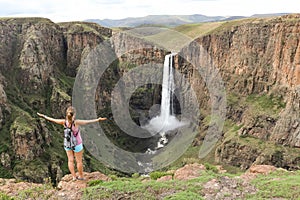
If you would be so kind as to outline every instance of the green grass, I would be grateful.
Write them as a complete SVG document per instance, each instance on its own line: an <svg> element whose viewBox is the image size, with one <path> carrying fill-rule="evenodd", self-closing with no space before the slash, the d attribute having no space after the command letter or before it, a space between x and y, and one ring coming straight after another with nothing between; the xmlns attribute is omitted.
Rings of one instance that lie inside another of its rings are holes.
<svg viewBox="0 0 300 200"><path fill-rule="evenodd" d="M150 177L152 180L156 180L164 176L170 175L174 175L171 173L159 171L155 171L150 173Z"/></svg>
<svg viewBox="0 0 300 200"><path fill-rule="evenodd" d="M116 180L108 182L100 182L96 186L93 181L93 186L85 189L83 199L112 198L118 196L125 196L130 195L131 199L157 199L164 196L164 194L171 193L173 195L167 195L166 199L176 199L192 197L197 197L201 198L201 191L203 183L208 181L217 176L216 174L206 171L204 171L201 177L187 181L174 180L163 182L158 182L154 180L148 179L144 179L143 177L137 178L117 178Z"/></svg>
<svg viewBox="0 0 300 200"><path fill-rule="evenodd" d="M246 103L252 107L253 112L258 114L265 113L272 116L272 115L277 116L282 109L286 106L284 102L283 101L282 97L277 97L273 95L269 95L263 94L265 95L260 95L252 94L254 95L249 95L246 100Z"/></svg>
<svg viewBox="0 0 300 200"><path fill-rule="evenodd" d="M195 199L200 200L205 199L202 196L194 192L188 191L182 191L165 197L164 200L180 200Z"/></svg>
<svg viewBox="0 0 300 200"><path fill-rule="evenodd" d="M15 199L49 199L52 195L52 194L51 190L54 191L52 185L50 183L46 183L41 186L37 187L32 187L34 188L24 190L20 192L19 193L17 198Z"/></svg>
<svg viewBox="0 0 300 200"><path fill-rule="evenodd" d="M248 195L249 200L250 199L262 199L277 198L292 199L299 200L300 198L300 171L291 172L283 171L275 171L266 176L267 175L261 175L256 178L252 181L252 184L260 190L255 194L253 195Z"/></svg>
<svg viewBox="0 0 300 200"><path fill-rule="evenodd" d="M83 195L81 199L138 199L142 200L147 199L154 200L158 199L171 200L202 199L205 194L202 187L210 180L215 179L222 182L223 177L236 178L237 175L228 173L222 174L216 173L212 170L208 169L208 170L201 171L201 175L197 178L185 181L181 180L174 180L159 182L146 177L141 176L133 178L117 177L114 178L110 181L93 180L88 182L88 187L83 190ZM300 170L296 171L290 171L278 170L268 174L262 174L248 182L256 189L256 193L246 194L246 199L285 199L300 200ZM52 199L55 194L55 190L49 182L41 186L35 187L21 191L17 195L14 199ZM242 192L245 193L242 182L241 180L238 185L238 189ZM0 199L12 199L12 198L0 192ZM227 197L231 197L231 192L228 191ZM209 168L213 168L215 167L209 164ZM215 194L220 191L214 191L213 194Z"/></svg>
<svg viewBox="0 0 300 200"><path fill-rule="evenodd" d="M238 126L228 120L226 120L225 127L226 132L224 136L224 140L222 141L224 144L229 143L236 146L236 148L246 148L248 147L267 158L272 158L271 164L277 167L282 167L282 162L293 162L290 160L294 160L294 161L298 160L300 151L298 148L288 147L289 146L284 146L277 144L272 141L267 141L254 137L256 136L248 135L239 135L238 131L243 125ZM223 168L227 169L224 165ZM231 127L230 129L230 125L231 123ZM230 172L234 172L232 171L230 170Z"/></svg>
<svg viewBox="0 0 300 200"><path fill-rule="evenodd" d="M212 30L207 33L210 34L218 34L224 32L224 31L232 29L233 27L241 25L241 24L254 22L257 19L253 18L248 18L244 19L240 19L228 21L226 21L219 26Z"/></svg>
<svg viewBox="0 0 300 200"><path fill-rule="evenodd" d="M20 24L25 23L53 23L52 21L46 18L38 17L0 17L1 22L2 21L6 21L12 23Z"/></svg>
<svg viewBox="0 0 300 200"><path fill-rule="evenodd" d="M217 28L226 22L206 22L208 23L191 24L187 24L178 26L172 29L174 30L184 34L192 38L192 39L203 36L204 35Z"/></svg>
<svg viewBox="0 0 300 200"><path fill-rule="evenodd" d="M126 70L129 71L129 70L134 68L138 66L137 65L133 63L126 61L127 62L123 61L125 62L120 62L120 69Z"/></svg>
<svg viewBox="0 0 300 200"><path fill-rule="evenodd" d="M59 72L57 78L57 80L59 80L61 87L66 90L71 89L72 89L73 85L74 85L75 79L74 77L67 76L67 75L61 72Z"/></svg>
<svg viewBox="0 0 300 200"><path fill-rule="evenodd" d="M1 192L0 193L0 199L3 200L13 200L15 199Z"/></svg>
<svg viewBox="0 0 300 200"><path fill-rule="evenodd" d="M203 199L203 195L202 191L204 183L205 183L214 178L217 179L226 176L233 178L236 175L228 174L217 174L211 171L203 171L201 177L187 181L174 180L163 182L159 182L152 180L146 180L143 178L117 178L116 180L109 182L101 182L85 189L83 199L110 198L122 197L126 196L132 199L176 199L180 200L189 199ZM258 191L254 194L247 194L246 199L270 199L274 198L293 199L300 199L300 171L295 171L293 172L277 170L276 172L271 173L268 175L260 175L250 182ZM242 192L244 188L240 188Z"/></svg>
<svg viewBox="0 0 300 200"><path fill-rule="evenodd" d="M98 24L91 22L85 22L75 21L73 22L66 22L58 23L58 25L64 28L69 34L78 33L94 33L94 34L104 38L104 39L108 38L108 35L105 35L108 33L104 33L103 30L107 29Z"/></svg>
<svg viewBox="0 0 300 200"><path fill-rule="evenodd" d="M0 166L0 177L3 178L13 178L12 171L7 169L1 165ZM0 196L1 198L1 194Z"/></svg>
<svg viewBox="0 0 300 200"><path fill-rule="evenodd" d="M226 95L227 105L231 106L235 106L239 104L240 104L241 98L241 96L233 92L227 92Z"/></svg>

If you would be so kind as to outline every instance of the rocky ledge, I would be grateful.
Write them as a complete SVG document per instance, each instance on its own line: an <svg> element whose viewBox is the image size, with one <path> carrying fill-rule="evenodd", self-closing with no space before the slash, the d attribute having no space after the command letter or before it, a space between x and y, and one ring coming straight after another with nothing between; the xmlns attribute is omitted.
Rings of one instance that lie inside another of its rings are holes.
<svg viewBox="0 0 300 200"><path fill-rule="evenodd" d="M44 184L40 184L25 182L20 182L15 179L0 179L0 194L9 196L17 198L34 199L68 199L73 200L82 199L85 188L89 187L90 183L94 181L102 182L105 181L113 181L112 179L100 172L94 172L90 173L84 173L85 180L72 180L72 176L70 174L63 177L62 179L56 187L52 187L50 183L46 181ZM221 167L217 167L220 178L213 178L203 184L203 188L201 192L204 196L205 199L227 199L232 199L243 198L248 194L254 194L259 190L249 182L260 174L266 174L281 169L268 165L254 165L245 173L239 176L233 177L229 177ZM183 167L171 172L173 175L167 175L157 179L157 182L165 182L173 180L185 181L200 177L201 175L207 168L201 164L195 163L193 164L188 164ZM141 181L145 182L150 181L150 178L146 178Z"/></svg>

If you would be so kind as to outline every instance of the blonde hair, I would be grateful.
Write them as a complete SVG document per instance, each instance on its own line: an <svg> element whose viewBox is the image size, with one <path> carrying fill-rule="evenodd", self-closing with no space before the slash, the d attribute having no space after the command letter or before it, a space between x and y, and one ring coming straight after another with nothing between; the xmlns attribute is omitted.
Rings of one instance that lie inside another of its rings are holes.
<svg viewBox="0 0 300 200"><path fill-rule="evenodd" d="M66 111L66 117L69 123L72 123L73 119L74 114L75 116L76 111L74 107L70 106L69 106Z"/></svg>

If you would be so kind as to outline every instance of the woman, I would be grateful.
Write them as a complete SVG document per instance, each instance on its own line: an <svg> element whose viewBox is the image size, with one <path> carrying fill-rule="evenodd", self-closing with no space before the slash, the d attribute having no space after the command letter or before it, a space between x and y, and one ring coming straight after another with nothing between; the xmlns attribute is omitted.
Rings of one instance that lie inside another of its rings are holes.
<svg viewBox="0 0 300 200"><path fill-rule="evenodd" d="M76 136L77 142L77 146L76 144L75 149L65 148L67 154L68 160L68 167L73 177L73 180L84 180L83 173L83 166L82 162L83 152L83 148L82 139L80 133L79 126L87 124L101 121L106 120L106 118L102 118L100 117L96 119L88 120L79 120L75 119L76 115L76 112L74 107L71 106L67 108L66 113L66 119L56 119L52 118L40 113L36 113L38 114L38 116L42 117L47 120L64 126L71 127L72 131ZM77 178L76 175L74 167L74 155L76 160L78 173L79 175Z"/></svg>

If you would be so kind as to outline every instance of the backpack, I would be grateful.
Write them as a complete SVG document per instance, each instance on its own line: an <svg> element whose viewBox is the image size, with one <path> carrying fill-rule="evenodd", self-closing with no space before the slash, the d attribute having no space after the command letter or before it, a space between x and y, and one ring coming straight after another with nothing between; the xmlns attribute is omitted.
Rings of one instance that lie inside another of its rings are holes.
<svg viewBox="0 0 300 200"><path fill-rule="evenodd" d="M77 138L76 140L77 133L75 136L72 130L73 123L72 121L71 127L68 127L65 121L64 130L64 145L66 148L70 148L70 149L74 150L76 145L77 145Z"/></svg>

